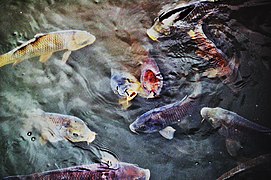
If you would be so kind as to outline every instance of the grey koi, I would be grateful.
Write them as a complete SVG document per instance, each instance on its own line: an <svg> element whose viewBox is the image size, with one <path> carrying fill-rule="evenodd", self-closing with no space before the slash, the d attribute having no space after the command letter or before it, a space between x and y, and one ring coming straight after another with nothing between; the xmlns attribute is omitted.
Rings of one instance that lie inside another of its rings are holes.
<svg viewBox="0 0 271 180"><path fill-rule="evenodd" d="M175 131L170 125L178 123L186 117L190 115L191 114L193 109L193 105L196 99L190 96L185 96L181 101L164 106L156 108L145 113L137 118L129 127L132 132L138 133L142 132L143 133L151 133L159 131L160 134L164 137L168 139L172 139Z"/></svg>
<svg viewBox="0 0 271 180"><path fill-rule="evenodd" d="M201 109L201 115L203 119L203 120L207 120L215 129L218 129L219 134L225 137L226 139L226 146L227 150L231 156L235 156L237 155L237 151L242 147L240 142L240 134L244 134L244 132L250 132L271 135L271 129L268 128L255 123L248 120L235 113L218 107L214 108L211 108L205 107Z"/></svg>

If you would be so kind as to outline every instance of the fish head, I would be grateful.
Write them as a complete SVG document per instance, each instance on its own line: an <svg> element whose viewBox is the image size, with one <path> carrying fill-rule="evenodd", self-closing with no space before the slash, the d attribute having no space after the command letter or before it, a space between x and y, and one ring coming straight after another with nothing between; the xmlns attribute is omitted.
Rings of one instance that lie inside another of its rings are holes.
<svg viewBox="0 0 271 180"><path fill-rule="evenodd" d="M161 22L157 19L152 27L148 29L147 30L146 32L149 38L154 41L158 41L158 38L163 37L170 35L170 31L171 32L169 27L163 24L163 22Z"/></svg>
<svg viewBox="0 0 271 180"><path fill-rule="evenodd" d="M114 92L114 93L126 98L128 102L129 101L133 99L134 98L135 98L138 93L139 92L137 92L140 87L140 84L136 78L129 73L128 73L122 72L124 73L116 73L111 76L111 83L110 81L111 88Z"/></svg>
<svg viewBox="0 0 271 180"><path fill-rule="evenodd" d="M76 31L74 34L73 39L74 37L74 42L75 42L77 47L79 48L77 49L84 47L88 45L93 44L96 39L96 37L88 32L86 31Z"/></svg>
<svg viewBox="0 0 271 180"><path fill-rule="evenodd" d="M137 118L129 127L132 132L137 133L151 133L156 132L164 128L165 128L165 124L160 120L159 119L155 113L153 115L152 111L148 111L150 112L145 113Z"/></svg>
<svg viewBox="0 0 271 180"><path fill-rule="evenodd" d="M118 166L119 167L116 172L116 177L118 177L118 179L125 179L142 180L149 180L150 178L150 171L149 169L145 169L137 166L138 165L128 163L120 162L119 161Z"/></svg>
<svg viewBox="0 0 271 180"><path fill-rule="evenodd" d="M95 140L96 134L95 132L91 131L81 119L74 117L72 117L68 124L67 126L66 124L66 131L65 138L72 142L81 142L86 141L88 144Z"/></svg>
<svg viewBox="0 0 271 180"><path fill-rule="evenodd" d="M217 107L218 108L213 108L205 107L201 109L201 112L200 112L203 119L208 121L214 128L218 128L222 126L221 125L226 123L226 122L230 121L230 119L226 110L225 112L224 109Z"/></svg>
<svg viewBox="0 0 271 180"><path fill-rule="evenodd" d="M163 78L158 67L156 63L153 59L149 59L144 63L141 71L141 75L140 79L141 83L141 86L147 98L153 98L159 95L163 85Z"/></svg>

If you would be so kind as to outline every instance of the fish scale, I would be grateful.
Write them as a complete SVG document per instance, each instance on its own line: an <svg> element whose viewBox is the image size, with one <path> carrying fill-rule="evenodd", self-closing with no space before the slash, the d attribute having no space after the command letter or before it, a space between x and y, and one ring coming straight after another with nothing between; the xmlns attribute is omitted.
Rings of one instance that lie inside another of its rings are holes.
<svg viewBox="0 0 271 180"><path fill-rule="evenodd" d="M192 102L190 98L189 97L188 101L183 103L179 106L175 106L160 112L159 115L160 113L161 120L162 118L165 122L166 126L176 123L180 120L187 116L191 110L193 105L192 104L193 100Z"/></svg>
<svg viewBox="0 0 271 180"><path fill-rule="evenodd" d="M51 57L53 53L58 51L67 50L63 55L62 61L65 62L67 61L72 51L74 51L84 47L91 44L96 40L95 36L94 36L89 33L85 31L75 30L66 30L64 31L59 31L43 34L38 34L34 36L34 38L26 42L20 46L0 56L0 67L11 63L18 64L24 60L38 56L40 56L40 62L44 63Z"/></svg>

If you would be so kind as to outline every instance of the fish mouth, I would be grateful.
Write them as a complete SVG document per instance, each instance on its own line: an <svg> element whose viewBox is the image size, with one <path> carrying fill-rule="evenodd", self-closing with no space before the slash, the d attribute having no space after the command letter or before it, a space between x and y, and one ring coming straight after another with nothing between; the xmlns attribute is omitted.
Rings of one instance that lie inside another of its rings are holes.
<svg viewBox="0 0 271 180"><path fill-rule="evenodd" d="M130 123L129 128L133 133L138 134L139 134L136 130L133 124L131 124Z"/></svg>
<svg viewBox="0 0 271 180"><path fill-rule="evenodd" d="M88 145L94 141L97 135L97 133L93 132L88 136L87 141L87 143Z"/></svg>
<svg viewBox="0 0 271 180"><path fill-rule="evenodd" d="M158 41L158 33L152 28L151 28L147 30L147 34L151 40L159 42Z"/></svg>
<svg viewBox="0 0 271 180"><path fill-rule="evenodd" d="M145 180L149 180L150 178L150 170L149 169L145 169Z"/></svg>
<svg viewBox="0 0 271 180"><path fill-rule="evenodd" d="M205 119L206 119L207 116L209 112L210 108L206 107L203 107L200 112L200 113L204 120Z"/></svg>

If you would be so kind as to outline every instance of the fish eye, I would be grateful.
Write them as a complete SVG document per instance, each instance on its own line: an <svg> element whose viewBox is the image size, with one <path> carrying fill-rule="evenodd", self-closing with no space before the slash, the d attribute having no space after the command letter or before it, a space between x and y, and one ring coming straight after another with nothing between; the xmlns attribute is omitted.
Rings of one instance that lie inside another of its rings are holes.
<svg viewBox="0 0 271 180"><path fill-rule="evenodd" d="M147 129L145 125L141 125L140 124L139 129L143 131Z"/></svg>
<svg viewBox="0 0 271 180"><path fill-rule="evenodd" d="M130 95L130 97L132 97L136 95L135 91L134 93L133 91Z"/></svg>
<svg viewBox="0 0 271 180"><path fill-rule="evenodd" d="M73 135L74 137L78 137L79 135L77 133L73 133Z"/></svg>
<svg viewBox="0 0 271 180"><path fill-rule="evenodd" d="M154 122L153 125L156 126L160 126L161 124L157 122Z"/></svg>
<svg viewBox="0 0 271 180"><path fill-rule="evenodd" d="M210 123L215 123L215 122L214 118L209 117L211 118L208 119L212 122Z"/></svg>

